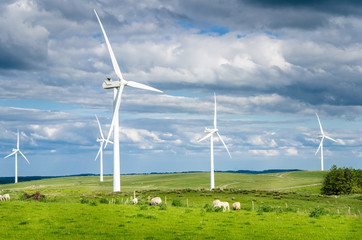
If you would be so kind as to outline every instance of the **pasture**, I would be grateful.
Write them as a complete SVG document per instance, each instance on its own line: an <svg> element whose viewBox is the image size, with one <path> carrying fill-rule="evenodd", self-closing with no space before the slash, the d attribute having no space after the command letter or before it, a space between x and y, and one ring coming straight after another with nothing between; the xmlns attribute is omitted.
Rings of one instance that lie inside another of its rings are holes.
<svg viewBox="0 0 362 240"><path fill-rule="evenodd" d="M76 177L49 179L13 184L1 185L2 193L10 193L12 201L0 202L0 226L1 238L12 239L80 239L217 239L359 239L362 233L361 212L361 195L354 195L338 197L318 195L324 172L291 172L256 175L231 173L215 173L217 190L209 191L209 173L200 173L121 176L122 193L112 193L112 177L106 175L105 182L100 183L98 177ZM231 203L241 202L241 210L226 212L215 211L210 205L215 198ZM22 196L24 192L34 193L38 190L47 197L41 201L25 200ZM149 198L156 196L162 197L163 205L152 207L148 205ZM133 194L134 190L139 201L139 205L130 205Z"/></svg>

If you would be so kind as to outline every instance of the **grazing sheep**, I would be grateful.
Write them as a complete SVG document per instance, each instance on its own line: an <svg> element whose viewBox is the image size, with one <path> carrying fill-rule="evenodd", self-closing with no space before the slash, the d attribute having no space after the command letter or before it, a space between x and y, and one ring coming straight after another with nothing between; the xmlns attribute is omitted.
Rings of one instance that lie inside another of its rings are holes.
<svg viewBox="0 0 362 240"><path fill-rule="evenodd" d="M224 212L225 211L226 211L227 208L229 212L230 210L229 203L227 202L220 202L218 207L222 207Z"/></svg>
<svg viewBox="0 0 362 240"><path fill-rule="evenodd" d="M4 200L3 199L3 196L1 194L0 196L0 201Z"/></svg>
<svg viewBox="0 0 362 240"><path fill-rule="evenodd" d="M162 201L160 197L154 197L156 198L152 198L150 202L151 207L152 206L156 206L162 203Z"/></svg>
<svg viewBox="0 0 362 240"><path fill-rule="evenodd" d="M3 200L8 201L10 201L10 195L8 194L4 194L3 196Z"/></svg>
<svg viewBox="0 0 362 240"><path fill-rule="evenodd" d="M214 200L212 205L214 206L212 207L219 207L220 201L221 200Z"/></svg>
<svg viewBox="0 0 362 240"><path fill-rule="evenodd" d="M134 204L132 205L137 205L138 201L138 199L137 198L133 198L132 203Z"/></svg>
<svg viewBox="0 0 362 240"><path fill-rule="evenodd" d="M240 202L234 202L232 205L232 209L235 210L240 210Z"/></svg>

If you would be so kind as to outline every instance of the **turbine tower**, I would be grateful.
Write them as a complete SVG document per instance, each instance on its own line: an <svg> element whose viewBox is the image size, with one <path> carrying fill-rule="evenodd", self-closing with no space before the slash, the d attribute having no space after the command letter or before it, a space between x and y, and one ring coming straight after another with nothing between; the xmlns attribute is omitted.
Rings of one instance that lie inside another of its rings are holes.
<svg viewBox="0 0 362 240"><path fill-rule="evenodd" d="M214 189L214 153L213 140L214 140L213 136L215 132L223 144L229 155L231 159L231 157L230 153L226 145L218 131L217 126L217 120L216 101L216 96L214 92L214 99L215 103L214 108L214 127L215 128L211 129L205 127L205 133L207 133L207 135L199 140L197 141L200 142L210 137L211 158L210 162L211 166L210 171L210 190Z"/></svg>
<svg viewBox="0 0 362 240"><path fill-rule="evenodd" d="M20 151L19 144L19 131L17 131L17 147L16 149L12 149L12 153L11 153L5 157L3 158L7 158L13 155L15 155L15 183L19 182L18 181L17 166L17 153L20 153L25 160L26 160L29 165L30 163L24 154Z"/></svg>
<svg viewBox="0 0 362 240"><path fill-rule="evenodd" d="M316 112L316 114L320 128L321 134L317 137L321 139L319 146L315 154L316 155L320 149L321 153L321 171L324 171L324 167L323 150L323 143L325 138L326 138L335 142L337 142L336 140L330 137L325 135L318 115Z"/></svg>
<svg viewBox="0 0 362 240"><path fill-rule="evenodd" d="M102 85L104 89L113 89L114 94L113 103L113 116L111 125L110 129L104 148L106 148L108 142L110 137L113 129L114 142L113 147L114 147L113 178L113 192L117 192L121 191L120 184L120 168L119 135L119 109L121 101L121 97L124 87L127 86L147 90L158 92L163 92L159 90L143 84L131 81L126 81L123 77L111 46L105 31L96 11L95 9L94 11L97 18L105 39L106 43L111 59L114 70L118 78L118 81L112 81L109 77L104 81Z"/></svg>
<svg viewBox="0 0 362 240"><path fill-rule="evenodd" d="M103 143L107 141L104 137L102 129L99 121L97 115L95 115L95 116L97 120L98 125L101 137L102 138L97 138L97 142L101 143L100 144L100 147L98 152L95 158L95 162L97 159L99 155L100 157L100 182L103 182ZM112 144L114 143L110 141L109 141L108 142Z"/></svg>

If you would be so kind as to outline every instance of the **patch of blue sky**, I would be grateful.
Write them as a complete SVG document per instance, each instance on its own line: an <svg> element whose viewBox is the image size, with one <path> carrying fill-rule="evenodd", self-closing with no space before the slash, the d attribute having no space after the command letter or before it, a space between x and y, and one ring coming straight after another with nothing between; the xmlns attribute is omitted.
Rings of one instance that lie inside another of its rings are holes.
<svg viewBox="0 0 362 240"><path fill-rule="evenodd" d="M200 30L199 34L207 34L212 35L217 34L215 35L221 36L226 34L230 32L228 28L223 26L211 26L211 27Z"/></svg>
<svg viewBox="0 0 362 240"><path fill-rule="evenodd" d="M187 30L194 29L200 29L198 33L201 34L205 34L221 36L226 34L230 32L230 31L227 27L223 26L216 26L218 25L209 26L199 27L188 21L184 20L180 21L178 21L178 24Z"/></svg>
<svg viewBox="0 0 362 240"><path fill-rule="evenodd" d="M277 38L280 36L279 33L274 32L266 30L263 32L269 36Z"/></svg>

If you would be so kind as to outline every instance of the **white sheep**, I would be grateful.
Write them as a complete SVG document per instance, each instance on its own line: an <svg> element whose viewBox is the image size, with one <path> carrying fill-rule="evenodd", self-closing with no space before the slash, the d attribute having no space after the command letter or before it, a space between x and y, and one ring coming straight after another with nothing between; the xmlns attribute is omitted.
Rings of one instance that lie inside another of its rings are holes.
<svg viewBox="0 0 362 240"><path fill-rule="evenodd" d="M134 204L132 205L137 205L138 201L138 199L137 198L133 198L132 203Z"/></svg>
<svg viewBox="0 0 362 240"><path fill-rule="evenodd" d="M220 202L218 207L223 207L223 211L226 211L227 208L229 212L230 210L229 203L227 202Z"/></svg>
<svg viewBox="0 0 362 240"><path fill-rule="evenodd" d="M234 202L232 205L232 209L235 210L240 210L240 202Z"/></svg>
<svg viewBox="0 0 362 240"><path fill-rule="evenodd" d="M3 199L3 196L1 194L0 196L0 201L4 200Z"/></svg>
<svg viewBox="0 0 362 240"><path fill-rule="evenodd" d="M221 200L214 200L212 205L214 206L212 207L219 207L220 201Z"/></svg>
<svg viewBox="0 0 362 240"><path fill-rule="evenodd" d="M3 200L8 201L10 201L10 195L9 194L5 194L2 196Z"/></svg>
<svg viewBox="0 0 362 240"><path fill-rule="evenodd" d="M152 206L156 206L162 203L162 201L160 197L154 197L156 198L152 198L150 202L151 207Z"/></svg>

